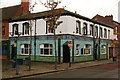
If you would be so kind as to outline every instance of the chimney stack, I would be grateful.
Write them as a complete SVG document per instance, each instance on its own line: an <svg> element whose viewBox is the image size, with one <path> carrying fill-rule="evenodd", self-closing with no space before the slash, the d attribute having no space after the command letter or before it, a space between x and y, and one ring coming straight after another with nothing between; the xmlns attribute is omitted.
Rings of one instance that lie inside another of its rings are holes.
<svg viewBox="0 0 120 80"><path fill-rule="evenodd" d="M105 18L109 21L113 21L113 15L106 15Z"/></svg>
<svg viewBox="0 0 120 80"><path fill-rule="evenodd" d="M21 0L22 13L23 14L29 13L29 0Z"/></svg>

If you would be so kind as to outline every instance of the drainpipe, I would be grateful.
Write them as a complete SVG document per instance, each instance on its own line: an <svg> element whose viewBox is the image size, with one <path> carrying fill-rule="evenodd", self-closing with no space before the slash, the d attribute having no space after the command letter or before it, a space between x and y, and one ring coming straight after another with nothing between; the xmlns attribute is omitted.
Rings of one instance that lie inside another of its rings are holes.
<svg viewBox="0 0 120 80"><path fill-rule="evenodd" d="M35 21L35 31L34 42L34 61L36 61L36 33L37 35L36 30L36 18Z"/></svg>

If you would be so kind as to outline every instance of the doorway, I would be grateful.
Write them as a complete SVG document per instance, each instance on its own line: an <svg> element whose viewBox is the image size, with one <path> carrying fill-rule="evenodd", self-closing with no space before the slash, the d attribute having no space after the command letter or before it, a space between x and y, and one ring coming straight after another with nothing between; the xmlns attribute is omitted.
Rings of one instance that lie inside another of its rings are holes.
<svg viewBox="0 0 120 80"><path fill-rule="evenodd" d="M113 57L113 47L109 47L109 59Z"/></svg>
<svg viewBox="0 0 120 80"><path fill-rule="evenodd" d="M63 63L69 63L70 61L70 47L69 49L68 45L63 45Z"/></svg>
<svg viewBox="0 0 120 80"><path fill-rule="evenodd" d="M11 51L12 49L11 54L11 59L14 59L15 58L17 54L16 51L16 47L13 46L15 45L11 45Z"/></svg>
<svg viewBox="0 0 120 80"><path fill-rule="evenodd" d="M94 60L97 60L98 48L98 44L96 44L95 46L95 50L94 53L95 51L94 56Z"/></svg>

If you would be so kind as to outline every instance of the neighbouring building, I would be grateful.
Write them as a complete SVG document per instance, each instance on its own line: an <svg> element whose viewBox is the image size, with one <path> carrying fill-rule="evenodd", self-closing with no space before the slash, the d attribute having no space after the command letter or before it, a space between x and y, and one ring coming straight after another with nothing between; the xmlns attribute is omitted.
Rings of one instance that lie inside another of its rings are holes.
<svg viewBox="0 0 120 80"><path fill-rule="evenodd" d="M16 40L17 40L17 54L16 52L17 58L22 58L24 59L29 56L30 52L30 20L32 20L32 49L31 58L32 60L36 59L38 61L53 62L55 61L54 44L54 39L53 30L48 24L46 20L45 22L45 18L51 16L53 13L57 15L59 14L60 16L59 21L62 21L62 23L57 27L56 32L56 40L57 46L56 44L57 50L57 59L59 63L70 62L75 62L86 61L102 59L107 59L109 54L108 49L112 47L109 47L110 43L112 46L113 42L113 39L112 41L111 35L113 35L114 29L114 27L97 21L93 20L75 13L62 9L56 9L52 11L51 10L37 13L32 13L20 16L13 19L9 22L9 32L15 33L14 34L14 36L9 35L10 39L10 50L11 58L13 58L15 54L12 52L14 52L14 48L13 46ZM68 47L68 43L72 43L74 47L70 48ZM20 32L22 33L18 38L18 33ZM36 58L34 58L35 56L36 54Z"/></svg>
<svg viewBox="0 0 120 80"><path fill-rule="evenodd" d="M1 54L3 55L0 55L1 56L3 57L0 57L4 59L9 58L10 54L9 53L9 33L10 35L9 30L9 21L13 18L24 14L29 13L29 1L27 0L21 0L21 4L19 5L12 6L3 8L0 8L0 12L3 12L1 13L2 17L1 15L2 19L1 17L2 21L2 27L0 27L1 33L0 31L0 36L1 34L2 38L0 42L2 46L1 45L2 49L2 53Z"/></svg>
<svg viewBox="0 0 120 80"><path fill-rule="evenodd" d="M111 52L112 54L110 54L109 58L111 58L115 55L120 55L120 23L116 21L113 20L113 15L109 15L105 16L105 17L97 14L97 15L93 17L93 20L95 20L103 23L114 27L114 34L112 35L114 38L114 45L110 45L111 47L114 46L114 50L113 48L114 52L113 51ZM112 52L113 52L114 53L112 53Z"/></svg>

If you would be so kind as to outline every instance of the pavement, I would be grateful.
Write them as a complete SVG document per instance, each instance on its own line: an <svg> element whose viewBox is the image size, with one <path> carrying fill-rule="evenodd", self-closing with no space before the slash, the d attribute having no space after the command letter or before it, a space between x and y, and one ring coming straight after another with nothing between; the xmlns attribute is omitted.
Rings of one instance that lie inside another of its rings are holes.
<svg viewBox="0 0 120 80"><path fill-rule="evenodd" d="M12 65L10 61L3 61L2 68L2 79L6 80L8 79L12 79L24 77L35 75L45 74L50 73L61 71L64 71L70 69L77 69L86 67L95 66L106 64L110 64L114 62L111 60L101 60L99 61L91 61L87 62L73 63L72 62L71 67L69 67L69 63L67 63L57 64L57 69L55 69L55 65L54 63L50 63L36 62L31 62L31 69L29 72L29 67L23 64L24 65L20 65L18 66L19 68L19 75L16 75L16 68L12 68Z"/></svg>

